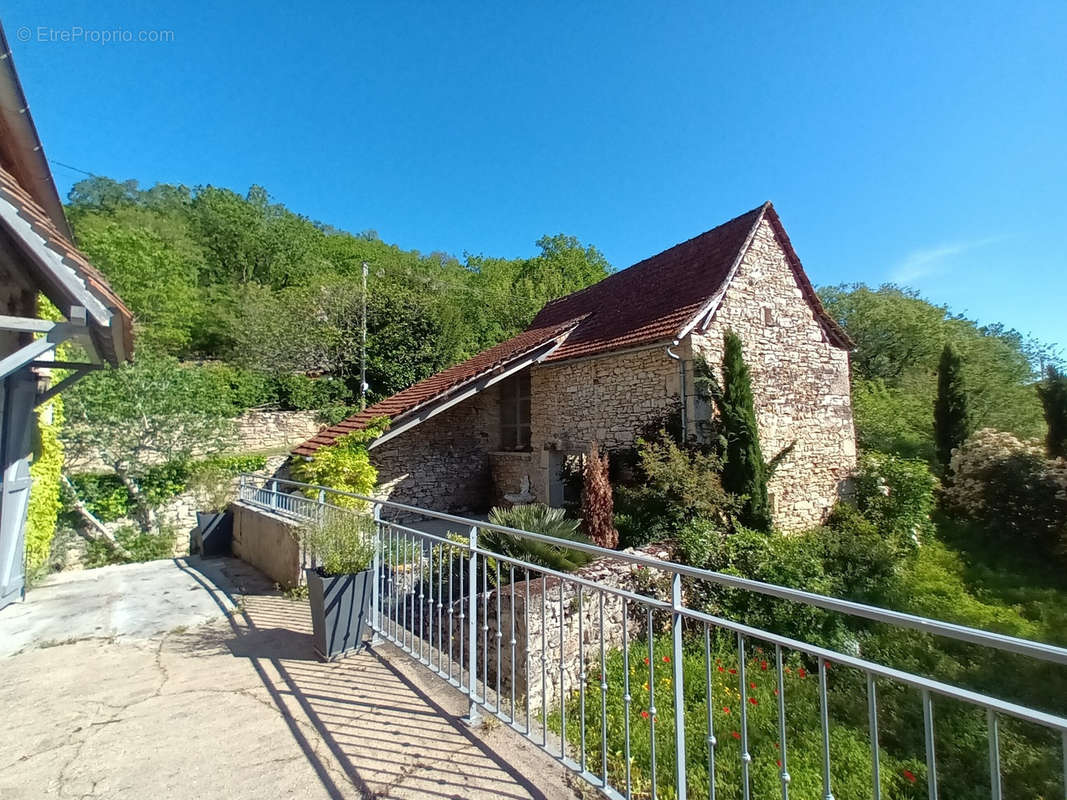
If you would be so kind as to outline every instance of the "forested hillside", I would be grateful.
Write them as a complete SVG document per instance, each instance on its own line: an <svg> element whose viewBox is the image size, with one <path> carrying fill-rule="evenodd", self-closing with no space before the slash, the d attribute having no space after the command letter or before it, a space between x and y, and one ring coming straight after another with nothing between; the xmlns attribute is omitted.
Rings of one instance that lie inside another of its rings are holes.
<svg viewBox="0 0 1067 800"><path fill-rule="evenodd" d="M138 320L138 359L167 355L185 361L223 362L237 368L226 373L237 406L269 404L297 407L355 404L359 394L359 341L362 313L361 264L368 262L367 323L367 380L371 402L520 331L544 303L601 279L612 269L599 251L561 234L538 239L539 256L514 260L465 253L462 260L445 253L424 254L382 242L373 231L353 234L321 225L272 202L264 188L252 187L244 197L225 188L158 185L142 191L136 184L97 177L78 183L70 193L68 211L78 243L130 305ZM323 379L311 385L303 377Z"/></svg>

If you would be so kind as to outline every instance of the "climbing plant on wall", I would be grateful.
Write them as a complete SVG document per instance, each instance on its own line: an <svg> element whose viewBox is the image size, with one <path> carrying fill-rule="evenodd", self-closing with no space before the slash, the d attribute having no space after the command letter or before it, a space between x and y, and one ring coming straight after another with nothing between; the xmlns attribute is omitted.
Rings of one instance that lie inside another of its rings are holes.
<svg viewBox="0 0 1067 800"><path fill-rule="evenodd" d="M62 399L57 396L37 409L37 438L30 470L32 485L28 505L25 533L26 571L29 576L41 569L47 562L61 504L60 496L61 488L60 477L64 460L62 443L59 438L59 430L63 420Z"/></svg>

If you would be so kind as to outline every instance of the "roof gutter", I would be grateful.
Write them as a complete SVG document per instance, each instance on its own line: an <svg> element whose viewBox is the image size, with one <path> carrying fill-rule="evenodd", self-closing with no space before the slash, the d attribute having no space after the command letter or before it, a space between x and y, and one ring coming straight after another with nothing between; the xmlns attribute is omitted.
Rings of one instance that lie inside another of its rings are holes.
<svg viewBox="0 0 1067 800"><path fill-rule="evenodd" d="M687 395L685 362L678 353L673 352L672 348L679 346L681 342L680 339L674 339L672 343L665 348L667 355L678 362L679 372L681 408L680 412L681 418L681 430L682 440L685 441L688 432L687 409Z"/></svg>
<svg viewBox="0 0 1067 800"><path fill-rule="evenodd" d="M62 202L54 181L39 135L30 113L27 100L13 63L11 50L2 26L0 24L0 120L5 136L11 143L4 153L11 161L12 171L20 183L45 210L60 232L73 241L73 234L65 215Z"/></svg>

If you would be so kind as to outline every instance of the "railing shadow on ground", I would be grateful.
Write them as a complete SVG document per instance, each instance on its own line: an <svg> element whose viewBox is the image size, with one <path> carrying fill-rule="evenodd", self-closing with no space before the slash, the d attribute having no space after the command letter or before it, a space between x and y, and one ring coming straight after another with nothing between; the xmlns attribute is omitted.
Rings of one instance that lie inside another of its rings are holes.
<svg viewBox="0 0 1067 800"><path fill-rule="evenodd" d="M303 522L329 524L333 514L365 514L374 541L372 623L377 635L466 695L471 722L486 713L512 728L609 797L657 797L657 786L684 800L688 789L701 798L719 792L808 796L820 784L820 797L912 797L923 782L931 798L951 797L1060 796L1067 791L1067 718L1033 707L1045 698L1027 699L1031 707L997 696L997 685L978 692L959 685L959 678L897 668L854 646L807 633L810 642L712 614L700 604L687 605L693 587L738 592L813 614L832 614L863 626L882 625L905 646L919 637L980 649L980 660L1000 656L1025 659L1042 670L1067 667L1067 649L834 597L581 543L566 544L629 576L613 584L600 573L563 573L495 549L482 538L486 531L536 545L559 546L553 537L394 502L271 477L243 475L240 482L239 502ZM969 715L965 751L955 740L955 723Z"/></svg>
<svg viewBox="0 0 1067 800"><path fill-rule="evenodd" d="M222 643L235 657L247 659L330 798L352 797L351 787L363 797L379 797L401 784L419 796L447 798L477 796L545 800L546 794L478 736L459 717L427 693L385 657L371 648L346 659L324 664L314 653L306 605L285 599L264 577L239 562L214 562L205 570L196 561L176 562L178 566L216 596L223 584L217 573L231 579L239 594L230 596L234 611L219 603L227 615L232 636ZM337 766L333 771L304 727L309 727L325 745ZM338 769L352 786L338 780Z"/></svg>

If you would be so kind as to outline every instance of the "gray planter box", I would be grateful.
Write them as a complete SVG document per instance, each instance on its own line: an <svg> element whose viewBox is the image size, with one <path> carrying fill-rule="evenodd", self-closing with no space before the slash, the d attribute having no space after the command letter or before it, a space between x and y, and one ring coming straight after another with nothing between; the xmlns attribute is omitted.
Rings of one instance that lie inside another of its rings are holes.
<svg viewBox="0 0 1067 800"><path fill-rule="evenodd" d="M369 569L359 573L324 577L315 569L307 569L306 573L313 626L314 649L322 659L329 660L353 652L362 646L368 618L371 612L373 570Z"/></svg>

